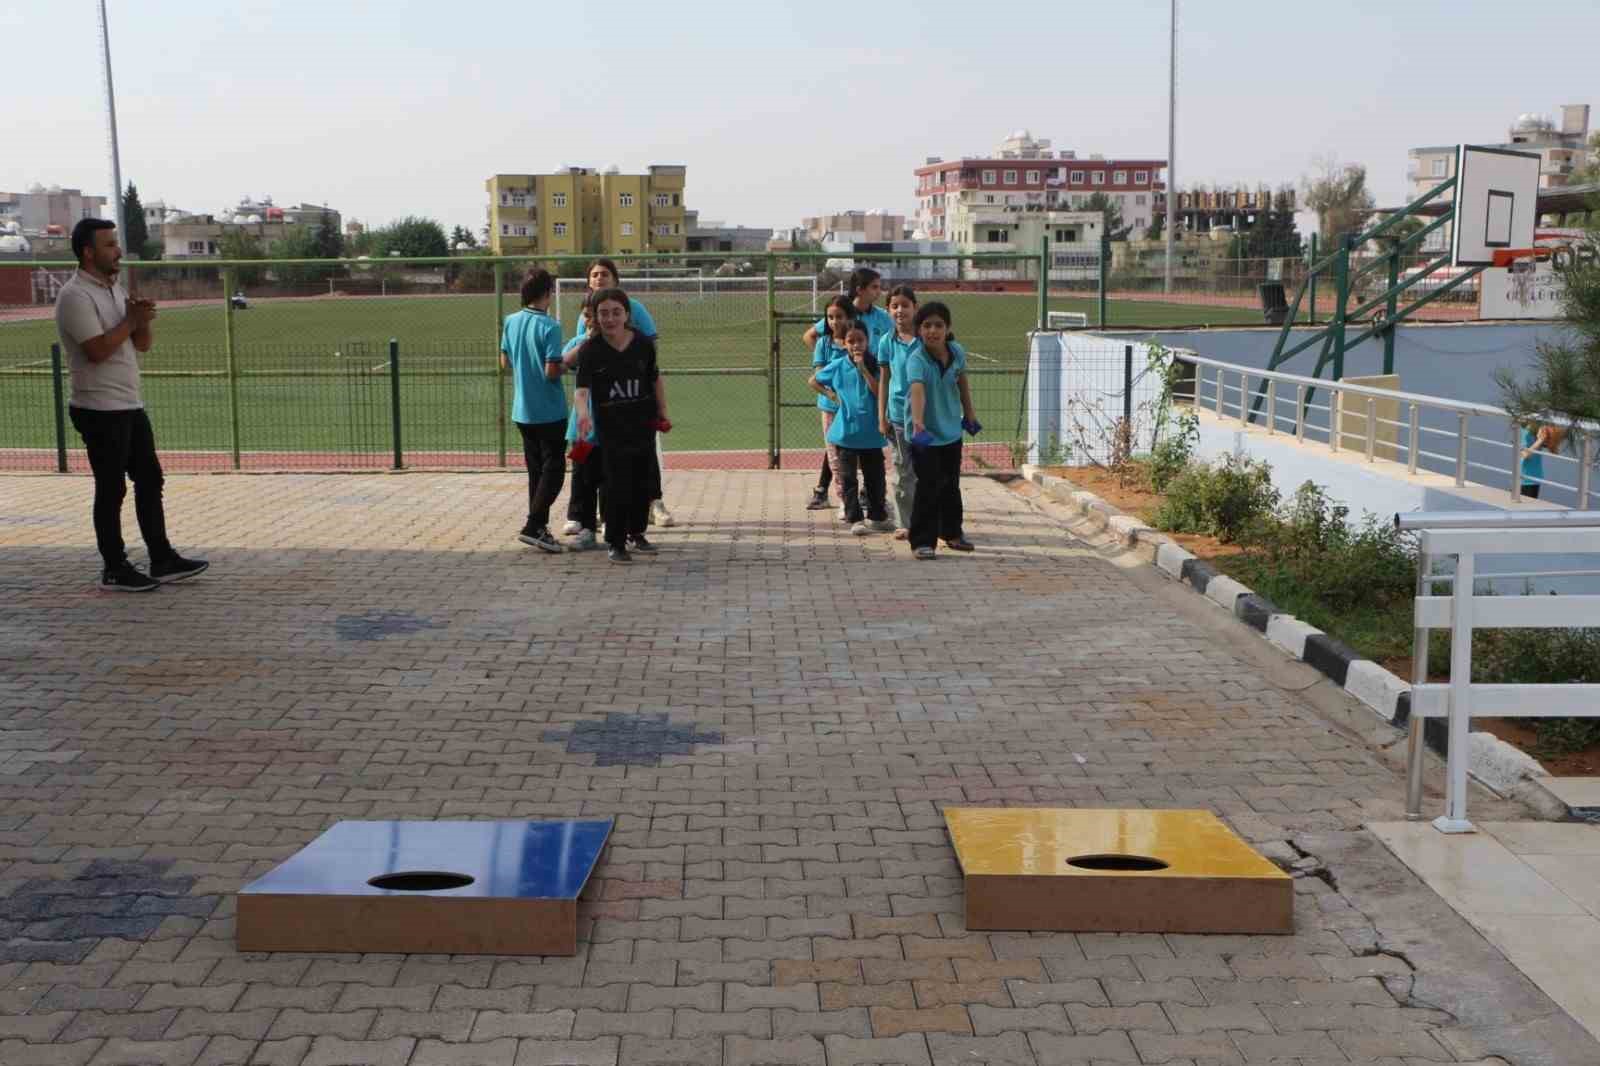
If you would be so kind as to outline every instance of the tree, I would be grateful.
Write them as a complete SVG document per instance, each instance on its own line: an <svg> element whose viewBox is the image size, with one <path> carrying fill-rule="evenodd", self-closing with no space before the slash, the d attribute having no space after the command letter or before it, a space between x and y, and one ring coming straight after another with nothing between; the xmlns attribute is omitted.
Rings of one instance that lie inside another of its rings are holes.
<svg viewBox="0 0 1600 1066"><path fill-rule="evenodd" d="M415 216L408 216L373 231L374 245L373 254L384 257L395 255L406 257L446 257L449 253L449 244L445 232L438 222L432 219Z"/></svg>
<svg viewBox="0 0 1600 1066"><path fill-rule="evenodd" d="M333 212L323 212L318 226L314 233L312 245L315 258L340 258L344 253L344 237L339 231Z"/></svg>
<svg viewBox="0 0 1600 1066"><path fill-rule="evenodd" d="M298 226L289 228L283 237L273 242L269 250L271 259L313 259L330 258L324 254L322 226L315 230ZM298 265L281 265L273 267L273 275L282 281L291 284L310 285L324 280L329 276L330 266L302 264ZM324 216L324 222L331 216Z"/></svg>
<svg viewBox="0 0 1600 1066"><path fill-rule="evenodd" d="M1531 374L1521 381L1511 368L1502 368L1494 375L1502 393L1502 405L1521 422L1541 421L1553 414L1576 420L1600 420L1600 227L1592 223L1561 273L1561 305L1567 323L1557 338L1539 344ZM1567 437L1567 448L1577 451L1577 433Z"/></svg>
<svg viewBox="0 0 1600 1066"><path fill-rule="evenodd" d="M1083 204L1074 210L1101 212L1103 219L1103 231L1109 241L1125 241L1132 230L1132 226L1124 223L1120 198L1112 197L1102 192L1096 192L1089 196Z"/></svg>
<svg viewBox="0 0 1600 1066"><path fill-rule="evenodd" d="M1413 215L1399 220L1384 234L1376 239L1375 243L1380 247L1383 253L1388 254L1394 251L1408 239L1424 228L1424 223Z"/></svg>
<svg viewBox="0 0 1600 1066"><path fill-rule="evenodd" d="M1144 239L1151 241L1162 240L1165 232L1165 213L1158 213L1153 216L1151 223L1144 233Z"/></svg>
<svg viewBox="0 0 1600 1066"><path fill-rule="evenodd" d="M1332 155L1318 160L1320 173L1305 180L1304 197L1307 206L1318 214L1320 235L1324 247L1334 249L1342 236L1358 232L1375 206L1375 201L1366 184L1367 176L1366 168L1360 164L1340 165Z"/></svg>
<svg viewBox="0 0 1600 1066"><path fill-rule="evenodd" d="M470 230L465 227L458 225L453 228L449 240L451 250L456 250L463 246L467 249L475 249L479 247L477 239Z"/></svg>
<svg viewBox="0 0 1600 1066"><path fill-rule="evenodd" d="M227 260L261 259L265 257L265 253L258 238L241 227L227 227L218 244L220 256ZM260 282L263 276L263 269L254 267L234 268L236 283L241 286L254 285Z"/></svg>
<svg viewBox="0 0 1600 1066"><path fill-rule="evenodd" d="M1586 184L1600 182L1600 131L1591 135L1587 143L1587 152L1581 164L1569 177L1569 184Z"/></svg>
<svg viewBox="0 0 1600 1066"><path fill-rule="evenodd" d="M143 258L159 258L159 255L151 256L147 254L147 246L152 244L144 214L144 210L135 184L130 180L123 196L122 206L125 231L121 236L125 251Z"/></svg>

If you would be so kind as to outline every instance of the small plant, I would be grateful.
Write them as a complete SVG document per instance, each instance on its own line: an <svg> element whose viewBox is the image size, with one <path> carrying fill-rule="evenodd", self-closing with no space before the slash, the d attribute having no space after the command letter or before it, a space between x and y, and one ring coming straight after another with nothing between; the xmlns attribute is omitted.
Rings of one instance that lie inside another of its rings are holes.
<svg viewBox="0 0 1600 1066"><path fill-rule="evenodd" d="M1169 484L1165 500L1154 516L1154 524L1162 530L1211 535L1226 543L1238 541L1269 517L1280 497L1271 483L1271 468L1267 463L1236 455L1230 455L1218 464L1191 463Z"/></svg>
<svg viewBox="0 0 1600 1066"><path fill-rule="evenodd" d="M1052 433L1045 437L1039 448L1039 466L1060 466L1065 465L1072 455L1072 448L1058 434Z"/></svg>
<svg viewBox="0 0 1600 1066"><path fill-rule="evenodd" d="M1175 479L1193 462L1199 439L1198 416L1191 408L1178 413L1168 426L1167 432L1157 439L1150 452L1148 470L1151 490L1163 494Z"/></svg>
<svg viewBox="0 0 1600 1066"><path fill-rule="evenodd" d="M1600 629L1530 629L1488 630L1474 635L1474 682L1520 684L1600 684ZM1600 719L1590 718L1532 718L1540 755L1557 755L1577 751L1600 743Z"/></svg>

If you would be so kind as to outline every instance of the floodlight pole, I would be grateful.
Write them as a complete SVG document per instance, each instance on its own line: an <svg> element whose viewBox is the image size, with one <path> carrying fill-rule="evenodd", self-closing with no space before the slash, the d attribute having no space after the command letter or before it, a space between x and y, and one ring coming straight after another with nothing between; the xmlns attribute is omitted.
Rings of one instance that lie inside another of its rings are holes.
<svg viewBox="0 0 1600 1066"><path fill-rule="evenodd" d="M1174 178L1175 168L1176 49L1176 30L1177 0L1170 0L1169 71L1169 145L1166 188L1164 293L1170 294L1172 290L1174 245L1176 186Z"/></svg>
<svg viewBox="0 0 1600 1066"><path fill-rule="evenodd" d="M99 22L102 48L112 186L113 220L117 227L119 241L127 240L124 213L117 126L109 42L109 28L105 0L99 0ZM140 253L139 249L123 249L127 252Z"/></svg>

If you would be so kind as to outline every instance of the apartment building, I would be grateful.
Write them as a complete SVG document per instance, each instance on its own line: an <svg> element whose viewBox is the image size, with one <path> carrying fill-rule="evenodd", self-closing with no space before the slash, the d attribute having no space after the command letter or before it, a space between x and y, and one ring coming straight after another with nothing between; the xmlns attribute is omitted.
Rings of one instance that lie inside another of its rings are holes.
<svg viewBox="0 0 1600 1066"><path fill-rule="evenodd" d="M624 174L615 166L602 171L584 167L566 167L548 174L497 174L486 180L490 249L496 255L613 254L684 251L688 229L685 214L686 166L656 164L641 174Z"/></svg>
<svg viewBox="0 0 1600 1066"><path fill-rule="evenodd" d="M872 210L853 210L802 218L802 227L812 240L823 241L829 233L860 233L862 240L877 242L895 242L907 239L908 233L905 216L876 209Z"/></svg>
<svg viewBox="0 0 1600 1066"><path fill-rule="evenodd" d="M24 236L68 235L77 222L85 218L107 217L107 198L103 196L84 195L81 189L34 184L25 192L0 192L0 223L14 223Z"/></svg>

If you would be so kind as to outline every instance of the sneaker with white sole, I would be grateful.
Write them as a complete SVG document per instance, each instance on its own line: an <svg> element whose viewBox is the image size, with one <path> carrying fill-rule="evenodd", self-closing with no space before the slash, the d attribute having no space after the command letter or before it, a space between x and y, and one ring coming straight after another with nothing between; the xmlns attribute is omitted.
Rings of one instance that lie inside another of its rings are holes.
<svg viewBox="0 0 1600 1066"><path fill-rule="evenodd" d="M204 560L184 558L178 554L159 563L152 562L149 569L149 577L163 584L179 582L197 576L208 569L209 563Z"/></svg>
<svg viewBox="0 0 1600 1066"><path fill-rule="evenodd" d="M596 532L580 526L572 546L573 550L580 551L592 549L597 545L597 537Z"/></svg>
<svg viewBox="0 0 1600 1066"><path fill-rule="evenodd" d="M119 567L108 567L103 570L100 586L101 590L123 592L148 592L158 589L161 583L139 570L130 563L125 563Z"/></svg>
<svg viewBox="0 0 1600 1066"><path fill-rule="evenodd" d="M870 529L874 532L892 532L896 528L895 523L891 520L886 519L884 520L875 520L868 523Z"/></svg>
<svg viewBox="0 0 1600 1066"><path fill-rule="evenodd" d="M862 537L870 535L872 530L866 521L858 521L851 525L850 532L855 536Z"/></svg>
<svg viewBox="0 0 1600 1066"><path fill-rule="evenodd" d="M632 562L632 557L626 548L611 546L608 549L608 560L612 563L628 564Z"/></svg>
<svg viewBox="0 0 1600 1066"><path fill-rule="evenodd" d="M573 520L568 520L562 528L563 535L572 536L580 534L583 530L583 526L579 521Z"/></svg>
<svg viewBox="0 0 1600 1066"><path fill-rule="evenodd" d="M651 503L651 514L655 523L665 528L675 527L675 518L666 506L663 500L656 500Z"/></svg>
<svg viewBox="0 0 1600 1066"><path fill-rule="evenodd" d="M551 532L547 526L533 531L524 530L517 538L523 543L535 547L547 553L556 554L562 553L564 549Z"/></svg>
<svg viewBox="0 0 1600 1066"><path fill-rule="evenodd" d="M916 560L934 560L936 557L936 549L930 546L925 546L914 549L913 555Z"/></svg>
<svg viewBox="0 0 1600 1066"><path fill-rule="evenodd" d="M841 503L837 516L838 521L847 523L851 520L848 517L846 506Z"/></svg>

